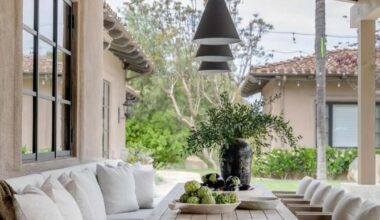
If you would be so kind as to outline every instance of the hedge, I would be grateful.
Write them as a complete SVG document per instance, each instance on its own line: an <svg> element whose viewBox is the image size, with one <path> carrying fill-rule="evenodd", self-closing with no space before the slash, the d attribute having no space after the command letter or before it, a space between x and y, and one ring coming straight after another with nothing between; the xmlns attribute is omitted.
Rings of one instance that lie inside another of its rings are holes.
<svg viewBox="0 0 380 220"><path fill-rule="evenodd" d="M258 177L279 178L284 179L307 175L315 177L317 165L317 153L315 148L298 148L293 150L286 150L274 149L269 152L260 154L254 156L252 167L253 176ZM327 169L329 178L336 178L346 174L352 161L357 157L357 149L341 149L328 147L326 151Z"/></svg>

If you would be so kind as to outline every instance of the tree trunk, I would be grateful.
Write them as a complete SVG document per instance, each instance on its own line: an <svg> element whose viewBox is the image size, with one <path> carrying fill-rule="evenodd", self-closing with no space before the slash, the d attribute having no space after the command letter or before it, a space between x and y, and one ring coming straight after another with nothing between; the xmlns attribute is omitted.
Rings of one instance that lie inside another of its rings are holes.
<svg viewBox="0 0 380 220"><path fill-rule="evenodd" d="M326 102L326 32L325 9L325 0L316 0L315 29L316 33L315 44L316 70L316 115L317 156L317 179L323 180L327 180L326 167L326 147L327 143Z"/></svg>

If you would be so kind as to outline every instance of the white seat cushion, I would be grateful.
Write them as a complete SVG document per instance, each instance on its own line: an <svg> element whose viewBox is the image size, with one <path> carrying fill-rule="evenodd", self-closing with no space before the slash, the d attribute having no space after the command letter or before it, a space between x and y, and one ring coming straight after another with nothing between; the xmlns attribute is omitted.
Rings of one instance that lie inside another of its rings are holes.
<svg viewBox="0 0 380 220"><path fill-rule="evenodd" d="M56 205L54 203L46 194L36 187L28 186L23 190L22 194L15 194L17 220L21 220L64 220L64 219Z"/></svg>
<svg viewBox="0 0 380 220"><path fill-rule="evenodd" d="M296 192L296 194L302 195L305 194L306 191L308 187L312 181L313 179L311 177L307 176L305 176L300 182Z"/></svg>
<svg viewBox="0 0 380 220"><path fill-rule="evenodd" d="M380 218L380 206L377 205L369 201L365 201L361 206L360 210L355 220L379 220Z"/></svg>
<svg viewBox="0 0 380 220"><path fill-rule="evenodd" d="M320 184L320 182L316 180L312 180L312 181L307 188L307 190L306 190L304 195L304 199L309 200L311 200L312 197L319 186Z"/></svg>
<svg viewBox="0 0 380 220"><path fill-rule="evenodd" d="M112 167L97 165L97 172L99 184L102 191L107 214L112 214L123 213L138 210L139 208L136 196L135 189L135 183L133 173L133 169L126 166Z"/></svg>
<svg viewBox="0 0 380 220"><path fill-rule="evenodd" d="M153 208L154 197L155 193L155 173L153 169L153 168L148 167L140 165L141 164L137 164L133 166L133 172L135 183L135 190L138 203L139 207L145 209Z"/></svg>
<svg viewBox="0 0 380 220"><path fill-rule="evenodd" d="M331 186L324 184L320 184L319 186L313 195L310 202L311 205L320 206L324 203L325 199L326 198L328 194L331 189Z"/></svg>
<svg viewBox="0 0 380 220"><path fill-rule="evenodd" d="M84 220L96 220L95 212L93 206L92 206L88 197L85 191L77 182L72 180L68 175L64 173L59 178L60 183L61 183L65 186L66 190L70 193L76 202L81 212L82 216Z"/></svg>
<svg viewBox="0 0 380 220"><path fill-rule="evenodd" d="M102 220L106 219L106 214L103 196L98 183L96 179L95 174L91 171L87 169L84 170L79 172L75 171L70 173L70 177L75 183L79 185L81 189L85 192L89 200L94 211L95 216L97 220Z"/></svg>
<svg viewBox="0 0 380 220"><path fill-rule="evenodd" d="M323 212L333 212L335 209L339 201L343 198L344 194L344 190L343 190L339 188L335 188L331 189L326 198L323 204L322 208Z"/></svg>
<svg viewBox="0 0 380 220"><path fill-rule="evenodd" d="M153 209L140 209L140 210L132 212L124 213L109 215L107 216L107 220L143 220L149 217L150 214L152 213Z"/></svg>
<svg viewBox="0 0 380 220"><path fill-rule="evenodd" d="M355 218L360 208L361 204L361 200L360 198L349 193L344 196L338 203L334 211L332 216L332 220L355 220Z"/></svg>
<svg viewBox="0 0 380 220"><path fill-rule="evenodd" d="M52 176L50 176L41 187L41 190L55 203L59 210L65 220L83 220L83 218L80 210L76 202L72 196L56 178L52 178Z"/></svg>

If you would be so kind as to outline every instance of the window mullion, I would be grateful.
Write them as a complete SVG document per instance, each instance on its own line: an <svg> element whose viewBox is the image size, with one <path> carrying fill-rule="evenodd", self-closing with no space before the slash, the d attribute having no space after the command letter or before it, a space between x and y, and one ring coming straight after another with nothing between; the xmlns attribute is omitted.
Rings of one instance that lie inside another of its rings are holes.
<svg viewBox="0 0 380 220"><path fill-rule="evenodd" d="M58 98L57 94L58 94L57 82L58 77L58 73L57 67L58 69L57 51L57 48L56 45L53 49L53 92L52 96L54 97L53 106L52 131L52 150L54 154L55 159L57 156L57 112L59 105ZM56 44L57 46L58 39L57 32L58 34L58 0L54 0L54 11L53 15L54 19L53 24L53 40Z"/></svg>
<svg viewBox="0 0 380 220"><path fill-rule="evenodd" d="M39 45L38 36L34 36L34 47L33 51L34 55L33 62L33 89L36 93L36 95L33 99L33 153L35 153L35 160L38 160L38 106L39 84L39 75L38 58L39 50L38 52ZM39 0L35 0L34 9L35 13L34 14L34 28L38 34L39 24Z"/></svg>

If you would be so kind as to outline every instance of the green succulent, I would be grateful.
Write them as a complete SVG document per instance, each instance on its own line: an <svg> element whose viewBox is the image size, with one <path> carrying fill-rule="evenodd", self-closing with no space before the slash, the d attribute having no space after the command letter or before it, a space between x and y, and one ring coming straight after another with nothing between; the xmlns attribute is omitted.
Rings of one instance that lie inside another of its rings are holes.
<svg viewBox="0 0 380 220"><path fill-rule="evenodd" d="M199 182L195 181L190 181L186 183L185 184L184 189L185 187L185 192L188 193L196 192L201 186Z"/></svg>
<svg viewBox="0 0 380 220"><path fill-rule="evenodd" d="M203 197L212 195L212 191L207 187L205 186L200 187L197 191L197 194L199 198L203 198Z"/></svg>
<svg viewBox="0 0 380 220"><path fill-rule="evenodd" d="M215 184L217 181L217 174L214 173L210 175L209 180L211 183Z"/></svg>
<svg viewBox="0 0 380 220"><path fill-rule="evenodd" d="M194 204L199 204L200 200L198 197L192 196L193 197L189 197L187 200L187 203Z"/></svg>
<svg viewBox="0 0 380 220"><path fill-rule="evenodd" d="M208 195L204 196L201 200L201 204L216 204L216 202L215 198L211 195Z"/></svg>

